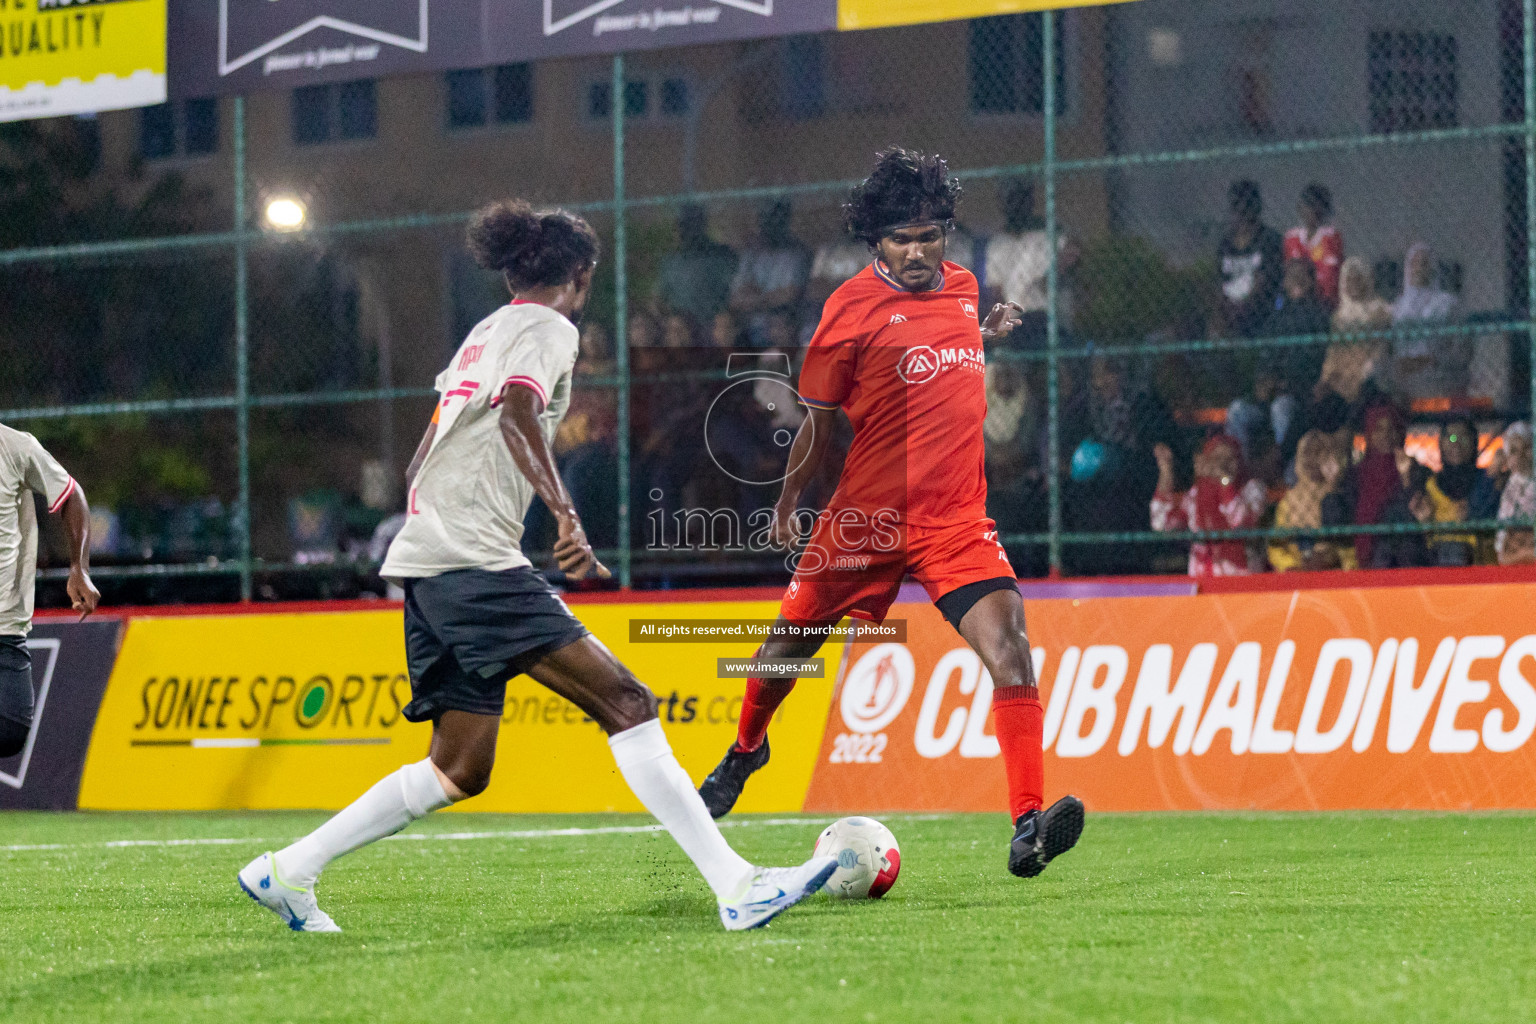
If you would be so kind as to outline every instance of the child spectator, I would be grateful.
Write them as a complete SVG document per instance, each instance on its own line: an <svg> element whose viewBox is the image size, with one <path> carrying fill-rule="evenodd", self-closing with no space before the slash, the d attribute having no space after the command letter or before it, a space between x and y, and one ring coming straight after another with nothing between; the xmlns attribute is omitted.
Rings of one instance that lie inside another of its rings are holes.
<svg viewBox="0 0 1536 1024"><path fill-rule="evenodd" d="M1294 461L1295 484L1286 492L1276 510L1275 527L1282 529L1298 529L1342 525L1348 521L1347 509L1339 490L1348 461L1332 436L1312 429L1299 440ZM1330 539L1309 540L1303 536L1272 541L1268 549L1270 563L1275 571L1345 569L1355 568L1357 563L1353 546Z"/></svg>
<svg viewBox="0 0 1536 1024"><path fill-rule="evenodd" d="M1522 521L1525 528L1513 527L1499 530L1495 542L1499 565L1531 564L1536 561L1536 549L1530 524L1536 513L1536 482L1533 478L1532 431L1529 424L1522 421L1508 426L1503 435L1504 460L1509 472L1499 503L1498 518L1502 521Z"/></svg>
<svg viewBox="0 0 1536 1024"><path fill-rule="evenodd" d="M1455 311L1456 296L1434 286L1432 252L1427 243L1415 242L1409 249L1405 258L1403 291L1393 306L1393 321L1398 324L1428 321L1442 321L1450 319Z"/></svg>
<svg viewBox="0 0 1536 1024"><path fill-rule="evenodd" d="M1218 327L1224 327L1226 335L1242 337L1255 337L1273 306L1282 276L1283 244L1281 236L1262 222L1262 199L1258 184L1250 180L1238 180L1230 186L1228 196L1232 224L1218 246L1217 260L1221 281L1222 300Z"/></svg>
<svg viewBox="0 0 1536 1024"><path fill-rule="evenodd" d="M1150 504L1151 529L1162 532L1246 529L1256 525L1265 512L1266 500L1264 485L1248 476L1238 442L1223 433L1209 439L1194 460L1195 482L1183 495L1176 492L1172 450L1165 444L1159 444L1153 449L1159 472L1157 489ZM1251 572L1245 542L1238 540L1192 543L1189 558L1190 577L1247 575Z"/></svg>
<svg viewBox="0 0 1536 1024"><path fill-rule="evenodd" d="M1333 212L1331 190L1319 183L1310 183L1303 190L1297 207L1302 224L1291 229L1284 236L1284 256L1287 261L1306 260L1314 267L1318 292L1323 302L1335 307L1339 300L1339 277L1343 254L1343 239L1337 228L1329 222Z"/></svg>

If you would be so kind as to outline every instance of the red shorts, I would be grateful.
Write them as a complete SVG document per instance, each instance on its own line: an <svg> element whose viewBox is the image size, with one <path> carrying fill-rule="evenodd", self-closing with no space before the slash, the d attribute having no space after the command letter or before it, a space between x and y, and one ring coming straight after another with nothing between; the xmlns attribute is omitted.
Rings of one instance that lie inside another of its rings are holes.
<svg viewBox="0 0 1536 1024"><path fill-rule="evenodd" d="M883 621L907 573L921 583L932 601L968 584L1014 575L991 519L986 518L936 527L887 524L882 528L862 531L834 513L824 513L817 521L781 605L781 615L792 622L804 625L837 623L846 615L878 622Z"/></svg>

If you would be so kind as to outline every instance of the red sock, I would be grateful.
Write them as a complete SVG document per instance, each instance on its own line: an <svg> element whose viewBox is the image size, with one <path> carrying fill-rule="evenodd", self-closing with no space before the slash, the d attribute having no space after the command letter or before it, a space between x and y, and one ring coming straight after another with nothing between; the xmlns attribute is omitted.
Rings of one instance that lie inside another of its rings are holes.
<svg viewBox="0 0 1536 1024"><path fill-rule="evenodd" d="M1015 821L1028 811L1040 809L1043 804L1043 710L1036 686L1009 686L994 690L992 701L996 732L1007 778L1010 808L1010 820Z"/></svg>
<svg viewBox="0 0 1536 1024"><path fill-rule="evenodd" d="M738 738L734 748L740 751L754 751L763 743L771 719L783 701L795 686L795 679L779 679L767 680L756 677L748 677L738 727Z"/></svg>

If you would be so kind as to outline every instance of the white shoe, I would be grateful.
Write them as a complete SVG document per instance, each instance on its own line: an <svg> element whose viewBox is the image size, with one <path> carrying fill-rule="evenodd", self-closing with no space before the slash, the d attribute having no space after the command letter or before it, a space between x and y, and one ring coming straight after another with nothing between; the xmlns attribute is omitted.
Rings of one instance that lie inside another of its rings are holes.
<svg viewBox="0 0 1536 1024"><path fill-rule="evenodd" d="M763 926L780 913L819 890L836 870L838 863L834 857L816 857L795 868L755 868L741 896L732 900L719 900L721 922L727 930L745 930Z"/></svg>
<svg viewBox="0 0 1536 1024"><path fill-rule="evenodd" d="M240 887L252 900L275 913L293 931L316 932L341 932L339 926L324 912L319 909L312 890L292 887L281 881L277 874L273 853L267 852L249 863L236 877Z"/></svg>

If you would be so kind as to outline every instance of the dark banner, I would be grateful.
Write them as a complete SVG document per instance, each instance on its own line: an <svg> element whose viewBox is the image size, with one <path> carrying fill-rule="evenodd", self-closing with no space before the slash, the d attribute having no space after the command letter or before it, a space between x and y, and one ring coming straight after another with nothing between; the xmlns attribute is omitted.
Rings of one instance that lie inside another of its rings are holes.
<svg viewBox="0 0 1536 1024"><path fill-rule="evenodd" d="M550 57L614 52L831 30L836 27L836 0L216 0L172 0L169 11L169 89L177 96L243 93L393 74L486 66Z"/></svg>
<svg viewBox="0 0 1536 1024"><path fill-rule="evenodd" d="M36 713L27 745L18 756L0 760L0 809L33 809L68 810L76 807L83 767L98 712L116 656L121 625L116 620L84 623L54 622L37 624L29 637Z"/></svg>

